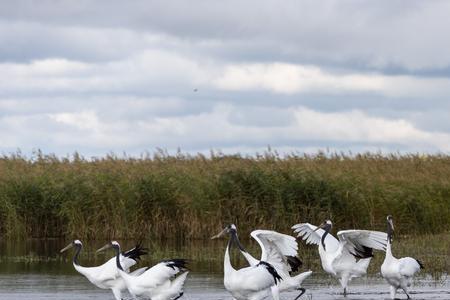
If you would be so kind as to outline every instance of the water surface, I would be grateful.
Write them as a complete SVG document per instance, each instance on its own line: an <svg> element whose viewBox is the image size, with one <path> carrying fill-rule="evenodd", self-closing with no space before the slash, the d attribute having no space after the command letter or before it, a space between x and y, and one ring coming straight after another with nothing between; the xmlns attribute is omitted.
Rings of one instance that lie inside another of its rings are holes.
<svg viewBox="0 0 450 300"><path fill-rule="evenodd" d="M114 299L110 291L97 289L82 276L75 272L71 263L72 252L62 255L57 252L68 242L61 240L32 240L10 243L0 242L0 299L18 300L29 299L74 299L81 300L94 299L103 300ZM223 288L222 275L222 261L225 242L199 241L187 244L172 242L147 241L145 245L151 249L150 256L139 264L142 266L152 264L163 258L183 257L191 260L191 272L185 286L185 295L182 299L218 300L233 299ZM341 289L336 280L327 276L322 272L314 248L309 252L305 250L302 256L305 262L304 269L309 268L317 272L305 282L306 293L301 299L313 300L340 299L389 299L389 287L379 276L377 269L382 256L373 262L368 277L352 281L349 287L350 295L346 298L341 295ZM413 299L450 299L450 283L445 274L434 275L423 273L416 281L410 291ZM103 245L105 241L89 242L82 253L81 264L88 266L94 266L100 264L113 254L107 253L103 255L94 255L94 250ZM282 293L281 300L293 300L299 293ZM244 265L244 261L237 254L232 259L235 266ZM134 244L129 241L124 241L125 249L130 247ZM407 298L400 292L397 297L403 299ZM257 249L249 248L256 253Z"/></svg>

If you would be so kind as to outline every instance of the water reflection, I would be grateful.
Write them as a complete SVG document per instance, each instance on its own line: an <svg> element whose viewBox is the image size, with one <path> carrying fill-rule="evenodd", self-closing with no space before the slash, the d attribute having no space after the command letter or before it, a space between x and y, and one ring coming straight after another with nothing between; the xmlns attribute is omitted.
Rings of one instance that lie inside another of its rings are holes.
<svg viewBox="0 0 450 300"><path fill-rule="evenodd" d="M69 250L65 254L60 254L60 250L67 245L70 241L59 239L47 239L43 240L35 239L31 239L24 241L8 242L6 241L0 242L0 273L36 273L59 274L74 274L73 267L71 263L73 252ZM206 274L218 274L222 272L222 265L224 250L226 242L222 241L217 242L206 240L197 240L185 242L167 240L161 241L150 240L141 242L143 246L149 249L149 255L145 256L140 264L142 266L154 264L162 259L177 258L185 258L189 260L190 264L190 269L197 273ZM103 263L108 259L113 256L113 252L98 253L94 252L108 241L90 241L83 243L83 248L80 258L80 263L84 266L95 266ZM244 266L245 262L238 252L234 254L233 261L237 266ZM135 241L119 241L124 249L129 249L135 246ZM257 253L256 249L249 247L256 255Z"/></svg>
<svg viewBox="0 0 450 300"><path fill-rule="evenodd" d="M59 239L29 239L24 241L14 242L0 241L0 299L76 299L80 300L91 299L113 299L112 294L108 291L101 290L96 288L74 270L71 262L72 251L60 256L59 250L71 241ZM232 299L223 288L222 279L223 257L226 241L213 241L207 240L184 242L147 240L142 244L150 250L150 254L139 266L151 265L164 258L173 258L177 257L190 259L191 272L186 284L186 291L184 299L206 299L210 300L223 299ZM336 280L323 274L315 247L307 248L302 246L299 252L304 263L303 270L311 269L316 272L305 282L305 286L308 290L306 295L301 299L344 299L340 294L341 288ZM384 255L378 255L369 269L369 277L351 282L350 289L351 295L346 299L388 299L388 286L379 276L379 266ZM412 292L415 299L450 299L450 285L445 273L433 277L425 274L415 282ZM101 264L111 257L114 253L95 254L95 250L104 245L106 241L85 242L80 261L81 265L92 266ZM260 253L255 242L244 241L250 252L257 257ZM243 258L234 252L233 263L236 267L245 265ZM128 249L134 246L134 241L120 241L124 248ZM282 299L294 299L296 294L283 294Z"/></svg>

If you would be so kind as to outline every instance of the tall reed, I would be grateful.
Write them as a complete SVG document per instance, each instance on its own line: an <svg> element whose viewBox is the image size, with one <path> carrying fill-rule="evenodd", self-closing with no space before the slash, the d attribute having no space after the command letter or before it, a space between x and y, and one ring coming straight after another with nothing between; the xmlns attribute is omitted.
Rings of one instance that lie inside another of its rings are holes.
<svg viewBox="0 0 450 300"><path fill-rule="evenodd" d="M112 155L103 158L87 160L76 154L69 159L38 153L29 159L19 154L0 157L0 234L11 238L67 236L92 239L125 238L176 238L180 239L207 238L225 223L237 222L242 236L255 228L271 228L288 232L291 225L300 222L320 222L330 217L338 228L384 229L386 214L394 215L399 234L428 234L449 232L450 224L450 157L445 155L393 155L363 154L350 156L342 154L290 155L282 157L273 152L247 157L239 155L226 156L214 153L209 156L180 154L172 156L160 152L153 156L138 158L119 158Z"/></svg>

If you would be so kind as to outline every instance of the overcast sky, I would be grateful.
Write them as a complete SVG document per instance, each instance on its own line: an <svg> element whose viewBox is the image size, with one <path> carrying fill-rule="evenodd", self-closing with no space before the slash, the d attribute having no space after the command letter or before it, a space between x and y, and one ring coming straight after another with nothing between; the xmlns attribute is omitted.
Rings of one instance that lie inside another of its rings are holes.
<svg viewBox="0 0 450 300"><path fill-rule="evenodd" d="M44 152L65 156L76 151L86 156L100 156L109 153L137 155L160 148L173 152L179 149L191 153L221 150L226 153L252 153L264 151L269 146L282 152L315 152L319 149L358 152L364 151L450 153L450 1L261 1L215 1L207 0L185 1L52 1L0 1L0 152L6 154L20 149L26 154L40 148Z"/></svg>

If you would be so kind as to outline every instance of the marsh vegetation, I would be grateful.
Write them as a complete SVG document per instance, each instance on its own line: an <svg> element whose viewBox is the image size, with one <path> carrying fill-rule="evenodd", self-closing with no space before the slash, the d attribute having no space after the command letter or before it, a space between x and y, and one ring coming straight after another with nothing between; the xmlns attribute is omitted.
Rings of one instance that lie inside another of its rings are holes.
<svg viewBox="0 0 450 300"><path fill-rule="evenodd" d="M78 237L84 239L135 239L156 238L205 239L225 223L236 222L243 236L255 228L271 228L287 232L294 223L305 221L318 223L327 218L332 218L337 228L361 228L385 230L385 214L393 214L396 219L398 235L416 235L447 234L450 227L450 157L443 155L430 156L412 155L382 155L370 154L349 156L343 155L292 155L281 157L273 152L249 157L214 154L210 156L177 154L173 157L162 152L152 156L138 158L118 158L113 156L87 160L75 154L70 160L40 153L29 159L20 155L9 155L0 159L0 232L3 237L18 238Z"/></svg>

